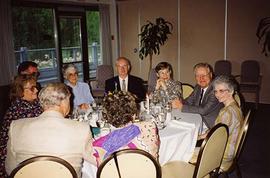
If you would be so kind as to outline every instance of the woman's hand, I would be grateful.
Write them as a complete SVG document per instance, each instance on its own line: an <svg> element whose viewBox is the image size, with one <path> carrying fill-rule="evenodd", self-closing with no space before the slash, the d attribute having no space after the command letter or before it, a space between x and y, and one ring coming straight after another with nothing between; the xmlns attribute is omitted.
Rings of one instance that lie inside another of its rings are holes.
<svg viewBox="0 0 270 178"><path fill-rule="evenodd" d="M86 110L90 108L90 105L86 103L82 103L84 104L79 105L79 108L83 110Z"/></svg>
<svg viewBox="0 0 270 178"><path fill-rule="evenodd" d="M160 89L160 87L164 90L166 90L167 89L165 81L162 79L158 79L156 83L156 90Z"/></svg>

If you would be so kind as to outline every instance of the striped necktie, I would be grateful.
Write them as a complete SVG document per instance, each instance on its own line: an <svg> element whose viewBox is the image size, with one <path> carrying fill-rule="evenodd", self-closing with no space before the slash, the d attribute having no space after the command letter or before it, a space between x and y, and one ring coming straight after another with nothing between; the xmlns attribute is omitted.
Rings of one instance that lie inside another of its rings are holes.
<svg viewBox="0 0 270 178"><path fill-rule="evenodd" d="M126 85L125 80L122 80L122 91L126 91Z"/></svg>

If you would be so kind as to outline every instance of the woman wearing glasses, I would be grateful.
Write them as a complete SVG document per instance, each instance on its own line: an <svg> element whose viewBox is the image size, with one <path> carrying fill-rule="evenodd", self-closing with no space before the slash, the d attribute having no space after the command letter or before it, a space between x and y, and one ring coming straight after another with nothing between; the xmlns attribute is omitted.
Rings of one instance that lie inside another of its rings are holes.
<svg viewBox="0 0 270 178"><path fill-rule="evenodd" d="M73 107L76 109L87 109L91 106L89 105L94 102L94 99L90 91L89 85L86 83L78 81L78 70L76 66L72 64L68 64L70 65L65 66L63 71L64 77L67 81L66 84L70 87L72 88L72 92L74 96L73 101Z"/></svg>
<svg viewBox="0 0 270 178"><path fill-rule="evenodd" d="M227 125L229 128L229 136L228 141L223 159L223 163L227 161L231 161L233 159L235 151L235 148L238 136L240 132L243 122L243 117L242 112L239 106L235 100L234 98L234 94L236 90L237 86L234 79L230 77L226 76L219 76L213 81L214 91L215 95L219 102L221 102L224 104L224 108L221 109L217 118L215 122L215 124L219 123L223 123Z"/></svg>
<svg viewBox="0 0 270 178"><path fill-rule="evenodd" d="M235 80L231 77L223 75L219 76L213 81L214 93L219 102L224 104L224 106L220 111L215 121L215 124L222 123L226 124L228 126L229 130L229 136L227 144L224 155L222 164L225 164L230 161L234 158L235 150L236 143L242 126L243 124L243 117L242 112L239 106L235 100L234 98L234 94L236 90L237 86ZM199 136L199 139L204 139L206 136L208 132L204 134ZM193 159L191 160L194 160L194 156Z"/></svg>
<svg viewBox="0 0 270 178"><path fill-rule="evenodd" d="M182 90L181 83L173 80L172 77L172 65L166 62L160 62L155 68L156 73L158 78L156 83L155 90L152 95L153 100L157 100L157 102L163 102L162 100L166 99L168 101L166 102L171 101L175 99L182 99Z"/></svg>
<svg viewBox="0 0 270 178"><path fill-rule="evenodd" d="M5 175L5 170L4 163L6 155L6 146L8 138L8 132L11 122L18 119L38 116L42 113L42 109L37 98L37 95L38 91L36 87L36 78L32 75L19 75L17 76L16 76L12 84L11 83L10 95L11 105L8 109L5 115L1 126L0 135L0 141L1 147L0 154L1 152L0 163L0 177L4 177Z"/></svg>

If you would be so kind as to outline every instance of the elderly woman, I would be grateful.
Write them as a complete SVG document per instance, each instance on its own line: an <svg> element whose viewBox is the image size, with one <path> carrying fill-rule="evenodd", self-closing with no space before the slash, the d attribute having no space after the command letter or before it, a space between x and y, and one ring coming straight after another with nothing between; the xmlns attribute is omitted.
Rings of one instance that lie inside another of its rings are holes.
<svg viewBox="0 0 270 178"><path fill-rule="evenodd" d="M229 136L227 145L225 151L222 164L224 164L228 161L230 161L233 159L235 152L235 148L239 133L241 129L243 122L243 117L242 112L239 106L235 100L234 98L234 94L237 87L236 83L234 79L228 76L224 76L223 75L219 76L213 81L214 93L219 102L223 103L225 107L221 109L215 121L215 124L222 123L226 124L228 126L229 130ZM199 140L205 138L208 132L204 134L199 136ZM194 156L193 159L194 161Z"/></svg>
<svg viewBox="0 0 270 178"><path fill-rule="evenodd" d="M66 119L65 116L69 113L70 105L69 100L71 95L67 86L61 82L48 85L41 90L39 94L40 103L44 111L41 115L35 118L20 119L12 122L10 126L7 150L6 169L9 174L19 163L33 156L46 155L51 155L60 157L68 162L73 166L77 173L78 177L81 177L81 170L83 159L95 164L91 145L92 139L89 126L88 124Z"/></svg>
<svg viewBox="0 0 270 178"><path fill-rule="evenodd" d="M95 102L94 101L93 97L90 91L89 85L86 83L78 81L78 70L76 66L72 64L68 64L70 65L65 66L63 71L64 75L64 77L67 81L67 85L72 88L73 96L74 94L73 104L74 108L84 109L88 109L91 103Z"/></svg>
<svg viewBox="0 0 270 178"><path fill-rule="evenodd" d="M175 99L182 99L182 87L180 82L175 82L177 81L172 80L171 75L172 77L172 67L169 63L165 62L160 62L155 68L156 73L158 78L156 83L155 90L152 94L153 100L160 102L164 99L168 100L166 101L171 101Z"/></svg>
<svg viewBox="0 0 270 178"><path fill-rule="evenodd" d="M10 123L14 120L20 119L28 117L35 117L41 114L42 113L42 109L37 98L37 92L38 92L36 83L36 79L34 76L30 75L19 75L17 76L16 76L12 84L11 83L10 95L11 105L8 109L4 117L0 132L1 141L0 142L1 146L0 171L0 177L5 177L5 170L4 163L6 156L6 146L8 138L8 132L10 125Z"/></svg>
<svg viewBox="0 0 270 178"><path fill-rule="evenodd" d="M234 79L230 77L226 76L219 76L213 81L214 91L215 95L219 102L221 102L224 104L224 108L221 109L217 118L215 122L215 124L219 123L223 123L227 125L229 128L229 136L228 141L223 159L224 163L226 161L230 161L233 159L235 151L235 147L239 133L241 129L243 122L243 117L242 112L239 106L235 100L233 96L237 87L237 86Z"/></svg>
<svg viewBox="0 0 270 178"><path fill-rule="evenodd" d="M96 157L98 165L106 158L112 153L118 150L127 148L134 149L143 149L151 154L157 159L158 155L159 143L159 139L155 123L151 122L139 122L135 123L134 121L137 117L138 112L134 96L130 92L119 91L119 92L112 94L107 95L104 99L103 112L103 116L105 120L115 128L112 132L94 141L93 144L95 153L94 156Z"/></svg>

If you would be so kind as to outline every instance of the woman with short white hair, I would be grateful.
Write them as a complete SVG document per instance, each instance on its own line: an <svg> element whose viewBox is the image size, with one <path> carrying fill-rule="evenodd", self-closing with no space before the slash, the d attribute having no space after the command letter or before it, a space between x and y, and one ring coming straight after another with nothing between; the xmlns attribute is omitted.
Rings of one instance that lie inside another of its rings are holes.
<svg viewBox="0 0 270 178"><path fill-rule="evenodd" d="M88 84L87 83L78 81L78 70L76 66L72 64L69 64L65 66L63 71L64 77L67 81L66 83L70 88L71 86L74 97L73 102L74 108L84 109L88 109L90 105L90 104L94 102L94 99L92 95Z"/></svg>

